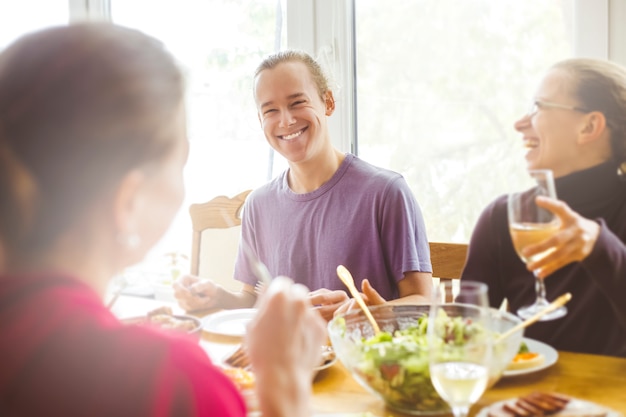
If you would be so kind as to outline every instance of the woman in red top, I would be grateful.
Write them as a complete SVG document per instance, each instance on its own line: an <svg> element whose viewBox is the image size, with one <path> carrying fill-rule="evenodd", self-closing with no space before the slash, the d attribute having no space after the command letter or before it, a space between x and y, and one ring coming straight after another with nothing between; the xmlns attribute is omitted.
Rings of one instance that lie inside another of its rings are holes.
<svg viewBox="0 0 626 417"><path fill-rule="evenodd" d="M166 230L184 197L182 170L188 154L182 77L172 58L159 42L137 31L99 22L49 29L24 36L0 54L0 268L0 416L245 416L245 405L232 383L214 366L196 342L151 330L125 327L102 305L102 296L111 276L141 259ZM279 278L268 290L248 336L250 355L256 374L261 412L274 416L300 416L309 414L311 368L318 362L325 326L307 302L305 289Z"/></svg>

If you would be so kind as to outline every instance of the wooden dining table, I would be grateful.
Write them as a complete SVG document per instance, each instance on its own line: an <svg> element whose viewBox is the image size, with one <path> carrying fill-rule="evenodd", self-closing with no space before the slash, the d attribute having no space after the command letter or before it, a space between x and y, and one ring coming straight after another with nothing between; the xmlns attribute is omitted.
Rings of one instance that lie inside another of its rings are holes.
<svg viewBox="0 0 626 417"><path fill-rule="evenodd" d="M558 351L558 361L548 368L532 373L502 378L492 387L486 391L478 402L471 408L469 416L475 416L482 408L499 401L515 398L535 391L556 392L583 400L594 402L626 415L626 358ZM341 362L337 361L334 365L319 372L312 382L313 397L312 401L313 411L316 416L333 413L354 413L369 412L376 417L407 417L408 415L388 409L380 398L360 385L351 375ZM237 337L206 332L202 334L200 344L215 363L220 363L240 345L241 339ZM164 304L162 301L148 300L138 300L134 297L121 296L112 310L121 318L137 315Z"/></svg>
<svg viewBox="0 0 626 417"><path fill-rule="evenodd" d="M469 416L475 416L480 409L498 401L514 398L536 391L557 392L581 399L594 402L623 413L626 409L626 359L606 356L575 353L560 351L558 360L553 366L535 373L502 378L497 384L485 392L477 404L472 407ZM313 404L316 412L324 413L337 412L363 412L368 411L377 416L406 416L406 414L394 412L385 408L383 402L358 384L343 365L337 364L318 375L313 385Z"/></svg>

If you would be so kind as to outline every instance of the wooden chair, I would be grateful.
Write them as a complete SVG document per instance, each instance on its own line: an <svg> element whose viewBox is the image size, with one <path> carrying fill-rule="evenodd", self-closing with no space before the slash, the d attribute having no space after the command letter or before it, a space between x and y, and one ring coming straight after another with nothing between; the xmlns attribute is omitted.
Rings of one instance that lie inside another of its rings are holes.
<svg viewBox="0 0 626 417"><path fill-rule="evenodd" d="M443 279L460 279L463 268L467 257L468 245L455 243L430 242L431 261L433 270L433 277Z"/></svg>
<svg viewBox="0 0 626 417"><path fill-rule="evenodd" d="M192 222L193 235L191 257L191 274L211 279L228 289L235 291L241 289L241 283L233 279L234 264L241 233L241 212L244 202L251 190L247 190L231 198L224 196L218 196L207 202L199 204L192 204L189 209Z"/></svg>
<svg viewBox="0 0 626 417"><path fill-rule="evenodd" d="M439 242L430 242L431 262L433 270L433 285L437 286L443 281L452 281L452 293L447 300L452 301L452 294L458 293L460 286L460 280L467 256L468 244L447 243Z"/></svg>

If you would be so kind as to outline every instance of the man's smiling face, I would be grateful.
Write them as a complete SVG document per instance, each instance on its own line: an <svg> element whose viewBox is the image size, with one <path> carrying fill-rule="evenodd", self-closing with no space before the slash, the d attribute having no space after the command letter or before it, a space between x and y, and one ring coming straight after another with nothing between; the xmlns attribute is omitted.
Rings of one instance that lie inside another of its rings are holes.
<svg viewBox="0 0 626 417"><path fill-rule="evenodd" d="M327 108L327 103L320 96L316 85L308 69L305 64L297 61L281 63L272 69L263 70L255 79L255 96L259 119L268 143L291 163L307 162L312 160L331 144L327 134L326 117L332 113L332 109ZM332 99L332 93L327 93Z"/></svg>

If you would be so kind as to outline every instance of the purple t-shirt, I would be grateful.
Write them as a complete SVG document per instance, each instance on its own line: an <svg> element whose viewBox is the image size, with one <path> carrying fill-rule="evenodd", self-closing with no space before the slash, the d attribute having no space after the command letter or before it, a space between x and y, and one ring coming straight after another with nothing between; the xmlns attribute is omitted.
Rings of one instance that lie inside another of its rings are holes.
<svg viewBox="0 0 626 417"><path fill-rule="evenodd" d="M285 275L313 290L321 288L347 290L335 273L340 263L350 270L359 289L362 278L367 278L375 289L386 299L398 298L397 283L407 271L431 272L430 253L423 217L417 202L404 178L398 173L372 165L349 153L345 159L331 179L315 191L304 194L294 193L288 186L286 171L269 183L251 193L247 198L243 212L242 239L268 268L272 276ZM251 285L257 282L240 245L234 272L235 279Z"/></svg>

